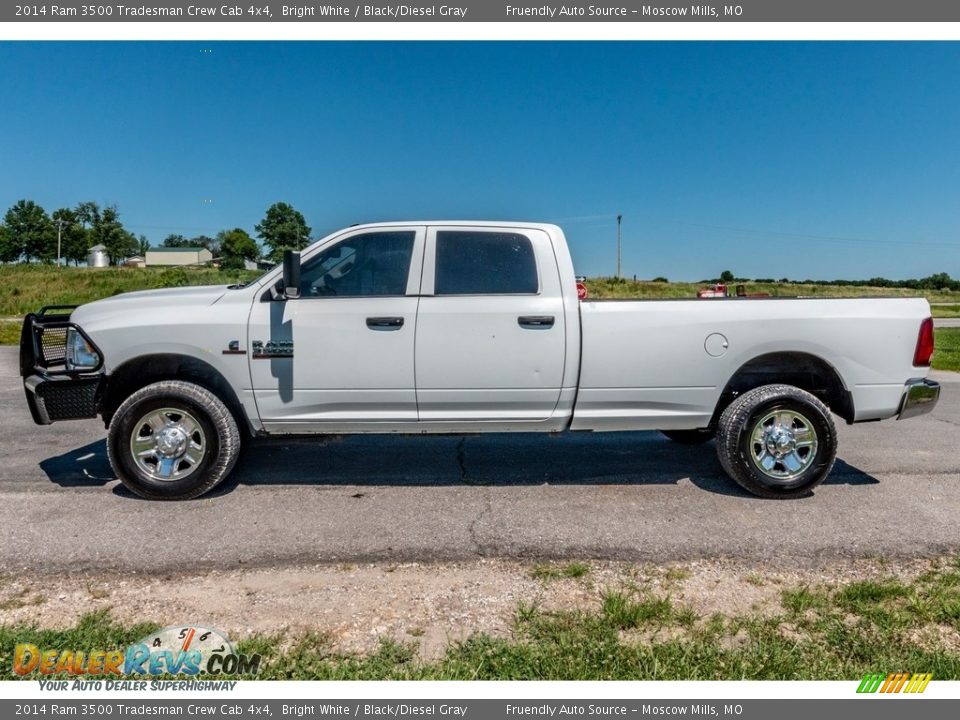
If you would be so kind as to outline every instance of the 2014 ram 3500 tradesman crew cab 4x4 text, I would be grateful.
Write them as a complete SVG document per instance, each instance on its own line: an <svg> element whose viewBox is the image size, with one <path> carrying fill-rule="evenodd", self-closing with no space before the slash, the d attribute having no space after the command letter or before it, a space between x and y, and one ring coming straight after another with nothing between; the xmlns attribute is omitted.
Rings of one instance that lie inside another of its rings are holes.
<svg viewBox="0 0 960 720"><path fill-rule="evenodd" d="M46 308L25 318L21 342L21 370L31 414L38 424L100 415L108 429L108 455L118 478L132 491L148 498L183 499L199 496L222 482L235 464L241 443L258 436L291 434L524 432L660 430L679 442L699 442L716 436L719 459L726 472L747 491L769 498L803 496L825 479L834 463L837 441L832 413L850 423L912 416L931 411L939 397L939 384L926 379L934 344L929 305L924 299L757 299L621 301L578 301L572 261L561 228L546 224L475 222L402 222L357 226L332 234L246 285L184 288L127 293L74 308Z"/></svg>

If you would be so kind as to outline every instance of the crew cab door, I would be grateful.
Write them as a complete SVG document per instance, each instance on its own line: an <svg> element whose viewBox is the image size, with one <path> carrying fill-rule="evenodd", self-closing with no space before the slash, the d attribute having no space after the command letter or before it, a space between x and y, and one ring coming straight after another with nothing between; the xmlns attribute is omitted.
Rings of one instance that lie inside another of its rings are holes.
<svg viewBox="0 0 960 720"><path fill-rule="evenodd" d="M285 300L268 291L252 306L249 331L249 364L254 395L261 421L268 432L324 432L361 423L417 422L414 368L414 332L420 282L425 228L404 226L371 228L347 232L302 258L300 297Z"/></svg>
<svg viewBox="0 0 960 720"><path fill-rule="evenodd" d="M423 273L422 295L418 311L415 359L417 396L420 422L497 421L541 421L551 417L561 393L565 356L565 321L559 274L550 239L544 231L527 228L465 227L428 227Z"/></svg>

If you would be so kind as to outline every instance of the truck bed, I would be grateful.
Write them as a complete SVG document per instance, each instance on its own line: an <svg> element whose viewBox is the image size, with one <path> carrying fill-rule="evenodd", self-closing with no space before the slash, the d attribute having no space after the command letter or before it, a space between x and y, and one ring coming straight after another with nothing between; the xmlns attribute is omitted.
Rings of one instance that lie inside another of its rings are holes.
<svg viewBox="0 0 960 720"><path fill-rule="evenodd" d="M571 429L639 429L707 427L726 385L739 369L765 355L794 363L801 373L807 357L821 358L843 378L853 404L852 422L891 418L897 411L906 380L926 374L912 365L913 353L921 322L929 315L929 305L923 298L737 298L710 300L685 298L658 300L590 300L580 303L582 348L579 389Z"/></svg>

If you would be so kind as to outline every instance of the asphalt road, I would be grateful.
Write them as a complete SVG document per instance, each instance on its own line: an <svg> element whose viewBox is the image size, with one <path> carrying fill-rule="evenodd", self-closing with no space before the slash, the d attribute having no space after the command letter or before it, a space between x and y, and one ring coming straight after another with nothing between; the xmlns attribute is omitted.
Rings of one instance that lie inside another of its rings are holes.
<svg viewBox="0 0 960 720"><path fill-rule="evenodd" d="M186 503L153 503L135 498L114 480L105 456L104 430L98 421L78 421L37 428L29 418L16 369L15 348L0 347L0 522L0 573L36 573L82 570L118 570L150 573L324 562L456 560L488 556L540 559L569 557L665 561L713 557L808 564L840 557L929 556L960 552L960 374L934 373L945 389L935 413L915 420L840 427L841 451L832 476L809 498L788 502L766 501L746 495L723 475L711 445L693 448L676 445L653 433L569 434L557 437L505 435L458 437L352 437L323 444L271 443L248 448L229 482L209 497Z"/></svg>

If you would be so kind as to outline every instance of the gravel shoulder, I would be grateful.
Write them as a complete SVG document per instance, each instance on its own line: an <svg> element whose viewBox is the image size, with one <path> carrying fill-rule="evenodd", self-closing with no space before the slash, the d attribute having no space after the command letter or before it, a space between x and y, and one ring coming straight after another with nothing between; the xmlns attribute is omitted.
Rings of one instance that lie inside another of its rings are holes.
<svg viewBox="0 0 960 720"><path fill-rule="evenodd" d="M220 629L235 640L257 634L294 639L307 633L322 633L336 652L365 654L375 649L383 637L417 644L424 660L439 657L450 643L479 631L494 636L509 636L518 608L530 607L545 611L598 609L604 591L619 590L654 597L665 597L703 617L780 616L784 589L838 587L856 581L895 578L906 582L933 568L944 567L951 559L888 561L850 560L800 567L718 560L663 564L594 561L587 564L582 578L559 577L570 564L552 563L541 565L506 560L481 560L455 563L343 564L269 570L216 571L199 574L81 573L42 577L3 577L0 592L0 624L34 624L42 628L70 627L84 614L105 609L120 622L195 623ZM942 646L960 648L960 633L952 629Z"/></svg>

